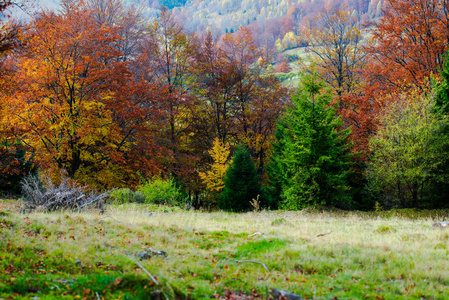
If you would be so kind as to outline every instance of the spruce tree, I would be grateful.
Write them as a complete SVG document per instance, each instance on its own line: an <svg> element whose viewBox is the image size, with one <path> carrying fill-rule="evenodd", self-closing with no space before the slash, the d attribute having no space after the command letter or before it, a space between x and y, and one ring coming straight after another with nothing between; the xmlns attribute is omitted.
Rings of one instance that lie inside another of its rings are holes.
<svg viewBox="0 0 449 300"><path fill-rule="evenodd" d="M429 204L435 208L444 208L449 207L449 155L446 154L446 159L434 173L434 177L441 179L434 183L432 189L429 193L429 198L434 200ZM440 70L441 81L436 86L434 90L435 94L435 112L442 118L449 117L449 51L446 56L441 69ZM449 125L444 130L443 134L449 137ZM443 149L448 154L449 154L449 149Z"/></svg>
<svg viewBox="0 0 449 300"><path fill-rule="evenodd" d="M250 156L249 150L243 145L239 145L235 151L230 165L227 170L224 181L225 186L219 198L219 208L224 210L240 212L243 211L247 211L251 209L250 201L259 195L263 198L256 167Z"/></svg>
<svg viewBox="0 0 449 300"><path fill-rule="evenodd" d="M301 83L296 95L292 96L292 106L288 109L284 118L279 122L276 135L276 141L273 145L273 149L268 170L269 180L271 187L272 197L280 199L280 206L287 209L298 209L309 206L322 205L328 205L348 208L351 200L348 182L348 178L351 173L350 158L349 129L341 130L342 121L336 114L336 107L330 104L333 96L326 90L324 81L320 80L316 72L311 74L303 75Z"/></svg>

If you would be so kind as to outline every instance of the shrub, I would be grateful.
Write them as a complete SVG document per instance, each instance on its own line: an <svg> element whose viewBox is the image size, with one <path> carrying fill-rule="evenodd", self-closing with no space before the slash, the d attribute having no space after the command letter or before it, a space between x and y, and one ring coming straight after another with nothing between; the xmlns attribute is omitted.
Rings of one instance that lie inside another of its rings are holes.
<svg viewBox="0 0 449 300"><path fill-rule="evenodd" d="M118 189L111 192L110 195L112 199L112 203L115 204L136 203L144 203L145 201L145 196L140 192L135 192L127 188L121 188L123 189Z"/></svg>
<svg viewBox="0 0 449 300"><path fill-rule="evenodd" d="M181 195L180 188L176 186L175 182L172 178L168 179L163 179L159 177L154 177L153 179L148 181L142 185L138 187L138 192L142 193L145 199L145 203L161 204L174 205L180 204L181 199Z"/></svg>

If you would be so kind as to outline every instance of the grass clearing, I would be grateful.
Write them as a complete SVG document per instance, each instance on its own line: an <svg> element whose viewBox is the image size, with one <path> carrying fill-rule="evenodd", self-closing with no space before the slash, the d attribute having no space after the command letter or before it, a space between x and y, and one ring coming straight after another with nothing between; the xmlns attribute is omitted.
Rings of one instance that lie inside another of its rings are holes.
<svg viewBox="0 0 449 300"><path fill-rule="evenodd" d="M255 298L265 298L265 289L276 288L290 291L310 299L438 299L444 299L449 292L448 229L432 229L432 219L447 219L447 211L430 212L410 210L407 218L401 218L398 211L374 213L305 211L297 212L285 212L281 211L237 214L218 212L209 213L145 205L125 205L109 206L103 216L96 211L84 212L20 213L17 203L12 201L0 201L0 299L31 299L37 297L44 299L146 299L159 297L173 299L201 299L225 296L229 292ZM166 252L169 258L154 254L150 259L140 260L136 254L149 248ZM155 285L136 263L137 261L159 281L159 285Z"/></svg>

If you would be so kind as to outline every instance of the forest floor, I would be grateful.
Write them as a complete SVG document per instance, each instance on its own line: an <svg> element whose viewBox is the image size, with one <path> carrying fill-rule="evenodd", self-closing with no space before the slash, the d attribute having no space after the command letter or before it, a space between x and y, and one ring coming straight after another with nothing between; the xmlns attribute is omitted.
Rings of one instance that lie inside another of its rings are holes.
<svg viewBox="0 0 449 300"><path fill-rule="evenodd" d="M389 213L329 212L310 210L298 212L276 211L251 212L242 214L192 211L147 205L129 205L108 206L104 214L94 211L74 212L22 213L18 201L4 200L0 202L0 299L265 299L272 288L292 292L306 299L445 299L449 293L449 244L449 229L432 228L432 222L449 218L447 211L429 213L411 210L406 214Z"/></svg>

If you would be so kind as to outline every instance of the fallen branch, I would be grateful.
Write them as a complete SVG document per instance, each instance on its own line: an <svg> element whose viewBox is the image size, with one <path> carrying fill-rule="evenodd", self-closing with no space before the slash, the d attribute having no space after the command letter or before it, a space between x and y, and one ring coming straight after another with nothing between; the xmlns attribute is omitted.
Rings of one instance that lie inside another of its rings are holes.
<svg viewBox="0 0 449 300"><path fill-rule="evenodd" d="M160 285L159 284L155 277L153 277L151 273L139 263L138 262L134 262L151 278L151 279L156 285Z"/></svg>
<svg viewBox="0 0 449 300"><path fill-rule="evenodd" d="M258 232L256 232L252 234L247 237L252 237L258 235L259 235L265 238L266 240L266 235L265 237L264 233Z"/></svg>
<svg viewBox="0 0 449 300"><path fill-rule="evenodd" d="M449 223L448 221L444 221L442 222L436 222L432 224L432 227L437 228L442 228L449 227Z"/></svg>
<svg viewBox="0 0 449 300"><path fill-rule="evenodd" d="M109 217L108 215L104 217L99 219L99 221L101 221L107 218L109 218L118 223L119 223L123 224L124 223L115 219L110 216Z"/></svg>
<svg viewBox="0 0 449 300"><path fill-rule="evenodd" d="M314 239L315 238L324 236L329 234L333 232L331 230L330 232L319 234L315 236L310 238L310 239Z"/></svg>
<svg viewBox="0 0 449 300"><path fill-rule="evenodd" d="M236 260L237 263L253 263L262 265L265 269L266 270L269 272L270 272L267 266L263 263L255 261L249 260L242 261Z"/></svg>

